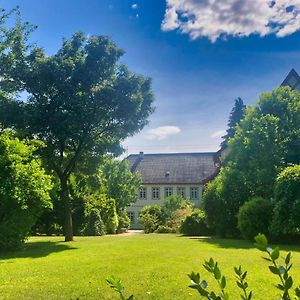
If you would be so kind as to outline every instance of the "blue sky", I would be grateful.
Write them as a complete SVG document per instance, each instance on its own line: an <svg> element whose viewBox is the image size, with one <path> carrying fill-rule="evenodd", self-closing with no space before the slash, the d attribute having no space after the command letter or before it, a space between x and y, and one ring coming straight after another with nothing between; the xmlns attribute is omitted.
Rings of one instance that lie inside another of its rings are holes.
<svg viewBox="0 0 300 300"><path fill-rule="evenodd" d="M240 96L248 106L256 102L261 92L271 90L280 84L292 67L300 71L300 0L279 0L275 1L263 0L147 0L33 0L0 0L0 6L7 9L19 5L24 20L37 25L38 29L32 34L32 39L45 49L48 54L54 53L60 46L63 37L70 37L75 31L82 31L88 34L109 35L126 53L122 59L132 70L152 78L156 110L150 119L149 125L140 133L124 142L129 154L142 151L146 153L167 152L187 152L216 151L221 141L220 137L226 128L227 120L235 99Z"/></svg>

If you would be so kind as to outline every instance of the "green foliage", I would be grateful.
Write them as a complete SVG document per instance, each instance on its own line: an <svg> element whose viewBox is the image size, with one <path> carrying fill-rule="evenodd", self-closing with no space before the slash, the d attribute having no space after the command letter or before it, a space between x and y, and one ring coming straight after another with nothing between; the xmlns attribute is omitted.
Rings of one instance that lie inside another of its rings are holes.
<svg viewBox="0 0 300 300"><path fill-rule="evenodd" d="M165 198L163 206L163 209L165 213L167 218L170 218L173 212L174 213L176 210L181 209L190 206L189 202L180 196L178 195L172 195L170 196Z"/></svg>
<svg viewBox="0 0 300 300"><path fill-rule="evenodd" d="M269 232L269 228L271 221L272 217L273 207L271 201L264 199L260 197L256 197L251 199L241 206L239 210L238 217L238 227L242 235L246 239L253 240L254 236L255 236L259 233L268 234Z"/></svg>
<svg viewBox="0 0 300 300"><path fill-rule="evenodd" d="M115 278L116 277L112 276L106 279L106 280L109 286L113 289L118 292L120 296L120 300L133 300L134 298L134 296L132 295L128 297L125 296L125 289L120 280Z"/></svg>
<svg viewBox="0 0 300 300"><path fill-rule="evenodd" d="M202 210L198 209L194 209L192 213L185 218L180 227L180 232L185 235L207 235L211 232L210 231L207 227L205 218L205 214Z"/></svg>
<svg viewBox="0 0 300 300"><path fill-rule="evenodd" d="M101 236L105 234L105 227L101 217L100 212L98 209L94 208L89 212L89 214L87 217L87 222L84 227L82 233L87 236Z"/></svg>
<svg viewBox="0 0 300 300"><path fill-rule="evenodd" d="M248 194L245 187L243 188L244 183L239 171L229 167L225 167L221 169L220 173L215 180L208 184L204 191L203 198L203 209L204 209L208 226L213 230L215 230L217 234L223 237L227 235L232 236L236 236L239 234L237 230L237 214L240 206L246 201Z"/></svg>
<svg viewBox="0 0 300 300"><path fill-rule="evenodd" d="M195 289L199 292L200 295L207 298L208 299L216 300L220 300L222 299L227 300L229 299L229 295L225 292L226 284L226 280L225 276L222 276L221 272L218 266L218 264L219 263L215 262L211 257L210 260L205 262L203 266L209 273L213 274L214 277L217 282L220 289L220 293L217 293L213 291L209 292L207 291L208 283L204 280L200 281L200 274L198 273L192 272L192 273L188 275L191 280L191 285L189 285L190 288Z"/></svg>
<svg viewBox="0 0 300 300"><path fill-rule="evenodd" d="M139 221L145 233L158 232L156 233L178 232L180 225L185 218L192 212L192 205L186 200L179 196L173 195L174 196L167 197L163 206L155 205L150 205L143 207L140 213L139 217Z"/></svg>
<svg viewBox="0 0 300 300"><path fill-rule="evenodd" d="M0 121L4 128L15 127L20 135L41 139L47 147L40 151L46 164L58 177L65 210L65 230L66 240L73 240L72 215L72 204L69 194L70 187L69 182L71 174L79 170L84 173L94 172L102 156L107 153L120 154L121 148L120 142L126 138L140 131L147 123L147 119L153 111L153 95L151 89L151 80L131 72L124 65L120 65L119 61L124 52L107 36L86 36L82 33L76 33L69 39L64 39L62 46L55 54L48 56L42 48L28 46L28 28L19 22L18 26L8 33L12 45L0 53L1 68L0 72L2 92L12 96L10 100L0 98L0 104L1 108ZM18 93L27 98L22 101L13 96Z"/></svg>
<svg viewBox="0 0 300 300"><path fill-rule="evenodd" d="M275 287L282 293L279 299L286 300L291 300L290 291L293 285L293 279L289 272L292 268L291 255L290 251L283 260L283 263L280 263L280 251L278 246L273 249L270 247L268 247L268 242L265 236L261 234L254 238L256 242L259 249L267 253L268 257L264 259L272 264L269 267L269 269L273 274L277 275L280 281ZM300 286L295 289L295 299L300 299Z"/></svg>
<svg viewBox="0 0 300 300"><path fill-rule="evenodd" d="M44 170L41 165L41 161L37 157L35 153L42 145L36 141L21 142L18 138L14 138L9 132L0 134L0 167L1 171L0 184L0 250L15 249L21 246L44 208L51 208L49 192L52 188L52 184L50 176L46 175Z"/></svg>
<svg viewBox="0 0 300 300"><path fill-rule="evenodd" d="M242 300L251 300L252 298L252 292L251 290L248 294L248 290L247 290L249 286L247 280L247 271L243 272L242 267L240 266L238 267L234 267L235 276L237 280L236 282L237 286L241 289L242 293L241 296L240 294Z"/></svg>
<svg viewBox="0 0 300 300"><path fill-rule="evenodd" d="M294 165L286 168L278 175L275 188L275 196L274 203L275 201L274 215L271 228L272 232L277 235L280 234L299 234L300 230L300 165Z"/></svg>
<svg viewBox="0 0 300 300"><path fill-rule="evenodd" d="M122 233L127 231L130 227L130 219L127 214L126 211L127 210L124 210L118 214L118 224L117 233Z"/></svg>
<svg viewBox="0 0 300 300"><path fill-rule="evenodd" d="M177 232L176 228L165 225L159 225L157 229L156 228L155 233L175 233Z"/></svg>
<svg viewBox="0 0 300 300"><path fill-rule="evenodd" d="M222 136L223 140L220 146L221 146L222 149L228 146L228 140L234 136L236 130L236 126L239 124L242 119L244 115L246 110L246 106L244 105L243 101L240 97L236 99L235 100L234 106L230 114L230 116L228 122L228 128L226 132L226 135Z"/></svg>
<svg viewBox="0 0 300 300"><path fill-rule="evenodd" d="M186 217L187 216L191 214L192 210L192 205L191 203L180 196L176 195L171 195L165 199L162 209L164 216L162 219L163 224L168 227L174 232L178 232L181 224Z"/></svg>
<svg viewBox="0 0 300 300"><path fill-rule="evenodd" d="M144 212L140 214L139 218L139 222L141 225L144 231L144 233L151 233L155 231L159 227L159 223L160 223L159 219L156 214L152 214L149 212Z"/></svg>
<svg viewBox="0 0 300 300"><path fill-rule="evenodd" d="M126 160L120 161L110 158L106 158L102 164L99 171L102 179L102 183L106 186L107 190L107 194L109 198L115 199L117 212L119 213L134 202L135 202L137 197L136 192L140 187L141 182L138 174L131 172L128 166L128 162Z"/></svg>
<svg viewBox="0 0 300 300"><path fill-rule="evenodd" d="M115 200L111 198L107 198L107 196L105 195L101 195L100 210L101 217L105 225L105 229L106 233L112 234L116 233L118 226L118 216L116 210Z"/></svg>
<svg viewBox="0 0 300 300"><path fill-rule="evenodd" d="M94 193L85 197L85 220L86 218L85 224L89 223L90 214L95 210L100 213L100 217L104 225L104 233L114 234L117 232L118 224L118 216L116 212L115 200L106 196L106 194L99 192ZM81 232L84 233L84 231Z"/></svg>
<svg viewBox="0 0 300 300"><path fill-rule="evenodd" d="M228 141L229 153L225 160L223 167L215 183L209 186L204 207L209 225L213 227L222 234L233 235L237 233L237 216L239 209L245 202L254 197L262 197L266 199L273 199L277 175L285 167L290 164L300 163L300 156L299 152L300 144L300 93L287 87L280 87L272 92L262 94L256 105L247 109L245 115L240 123L236 126L234 136ZM211 198L213 203L208 203ZM217 212L215 208L221 209ZM218 216L221 210L222 215Z"/></svg>

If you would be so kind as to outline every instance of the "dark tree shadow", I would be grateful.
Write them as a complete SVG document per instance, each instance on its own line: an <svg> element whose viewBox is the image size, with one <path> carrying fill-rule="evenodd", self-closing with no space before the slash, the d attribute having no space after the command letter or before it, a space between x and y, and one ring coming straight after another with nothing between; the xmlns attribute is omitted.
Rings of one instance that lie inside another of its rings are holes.
<svg viewBox="0 0 300 300"><path fill-rule="evenodd" d="M220 248L231 249L255 249L256 247L254 242L238 239L228 239L213 237L207 237L203 236L199 237L188 237L191 239L198 240L198 241L207 243L215 245ZM281 243L271 244L270 242L270 247L274 247L278 245L281 250L285 251L300 252L300 243L294 244L279 244Z"/></svg>
<svg viewBox="0 0 300 300"><path fill-rule="evenodd" d="M0 264L2 259L3 260L4 260L16 258L38 258L47 256L52 253L60 252L69 250L73 250L77 249L77 248L69 246L70 245L63 243L65 242L42 241L37 241L39 242L27 242L24 247L23 249L16 251L4 252L0 252Z"/></svg>

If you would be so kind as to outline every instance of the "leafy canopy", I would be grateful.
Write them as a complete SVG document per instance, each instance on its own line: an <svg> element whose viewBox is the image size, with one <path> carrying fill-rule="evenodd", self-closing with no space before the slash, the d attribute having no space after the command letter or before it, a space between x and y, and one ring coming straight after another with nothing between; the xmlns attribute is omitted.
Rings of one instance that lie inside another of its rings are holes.
<svg viewBox="0 0 300 300"><path fill-rule="evenodd" d="M50 197L49 193L52 187L51 177L47 175L41 165L41 161L36 157L35 152L42 144L35 142L23 142L12 136L9 132L5 132L0 137L0 167L1 171L0 182L0 250L7 249L14 249L20 247L29 233L37 218L44 208L51 207Z"/></svg>

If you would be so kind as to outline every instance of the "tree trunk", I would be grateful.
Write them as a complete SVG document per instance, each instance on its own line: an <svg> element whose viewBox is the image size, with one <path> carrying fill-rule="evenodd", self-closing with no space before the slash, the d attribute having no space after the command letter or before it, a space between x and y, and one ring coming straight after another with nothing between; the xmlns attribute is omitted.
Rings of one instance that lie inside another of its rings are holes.
<svg viewBox="0 0 300 300"><path fill-rule="evenodd" d="M73 241L73 233L72 214L72 209L71 202L69 197L67 179L65 178L60 178L61 184L62 201L63 201L65 209L65 224L64 228L65 234L65 241Z"/></svg>

